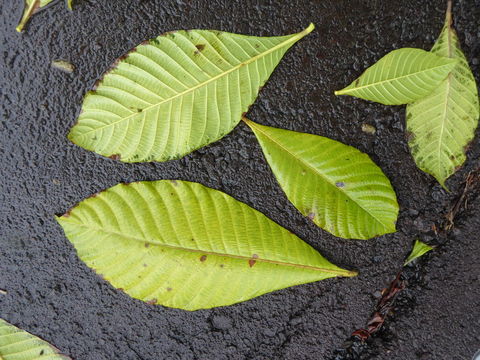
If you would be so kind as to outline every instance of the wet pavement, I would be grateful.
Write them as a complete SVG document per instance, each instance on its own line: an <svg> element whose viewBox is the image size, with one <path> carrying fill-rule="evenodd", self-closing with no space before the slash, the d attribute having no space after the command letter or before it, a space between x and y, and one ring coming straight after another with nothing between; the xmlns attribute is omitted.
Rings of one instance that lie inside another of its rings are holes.
<svg viewBox="0 0 480 360"><path fill-rule="evenodd" d="M389 107L348 97L335 97L332 92L348 84L366 68L388 52L401 46L430 49L443 24L446 1L311 0L283 2L265 1L76 0L75 12L68 12L60 1L35 16L21 35L14 31L23 9L18 0L2 0L0 6L0 288L8 292L0 297L0 317L43 338L78 360L139 359L339 359L353 330L364 327L382 291L395 277L416 237L439 247L414 266L414 279L398 298L392 314L381 331L352 359L471 359L480 346L480 268L479 264L480 192L477 187L470 195L467 209L459 215L454 229L446 236L437 238L431 226L442 222L469 171L479 166L480 152L479 132L471 145L466 165L446 183L452 191L447 193L433 179L416 168L407 148L403 107ZM396 191L401 209L396 233L368 241L339 240L303 218L285 197L267 165L253 134L243 123L223 139L180 160L164 163L124 164L81 149L66 139L69 128L75 123L84 94L115 59L144 40L175 29L205 28L256 35L281 35L300 31L313 21L317 29L289 50L247 115L262 124L326 136L347 143L369 154L389 177ZM361 271L357 278L328 280L278 291L237 305L192 313L145 304L113 289L80 261L53 217L90 195L123 181L178 179L194 181L225 192L259 210L315 247L336 265ZM454 6L455 25L477 81L480 75L480 0L457 0ZM73 63L76 69L71 75L50 66L52 61L61 59ZM361 131L366 124L376 127L374 134Z"/></svg>

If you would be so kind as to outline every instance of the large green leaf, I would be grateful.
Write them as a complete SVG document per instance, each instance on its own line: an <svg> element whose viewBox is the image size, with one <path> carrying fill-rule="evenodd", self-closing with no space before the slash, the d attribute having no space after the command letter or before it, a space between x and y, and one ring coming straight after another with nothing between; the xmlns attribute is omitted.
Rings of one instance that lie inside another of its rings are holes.
<svg viewBox="0 0 480 360"><path fill-rule="evenodd" d="M246 119L244 119L253 131L259 141L265 156L276 178L289 199L300 212L311 219L315 224L337 236L345 238L368 239L378 235L394 232L398 211L398 206L395 193L389 181L376 164L365 154L352 147L324 137L263 126Z"/></svg>
<svg viewBox="0 0 480 360"><path fill-rule="evenodd" d="M142 44L117 61L114 65L85 97L78 123L70 130L69 139L80 146L103 155L127 162L162 161L179 158L201 147L220 139L234 128L256 98L260 90L289 47L314 29L311 23L304 31L292 35L276 37L262 37L246 36L217 31L202 30L178 31L165 34Z"/></svg>
<svg viewBox="0 0 480 360"><path fill-rule="evenodd" d="M59 353L59 350L54 347L43 340L33 335L10 324L4 320L0 318L0 360L67 360L71 358Z"/></svg>
<svg viewBox="0 0 480 360"><path fill-rule="evenodd" d="M451 25L451 12L448 10L445 24L438 39L432 49L432 53L457 60L458 64L436 90L428 96L407 106L406 115L406 124L409 134L409 145L417 166L422 170L434 176L444 188L446 179L455 172L457 168L463 164L466 158L465 153L466 147L473 138L479 117L479 101L476 83L467 61L461 49L459 41L455 31Z"/></svg>
<svg viewBox="0 0 480 360"><path fill-rule="evenodd" d="M411 252L405 262L404 265L405 266L414 260L422 256L426 253L434 249L430 246L429 245L424 243L417 239L414 244L414 246Z"/></svg>
<svg viewBox="0 0 480 360"><path fill-rule="evenodd" d="M431 93L446 77L456 64L456 60L438 56L420 49L410 48L402 48L391 52L383 57L379 61L369 68L357 79L344 89L335 92L336 95L350 95L388 105L397 105L409 103L421 98Z"/></svg>
<svg viewBox="0 0 480 360"><path fill-rule="evenodd" d="M257 211L221 192L192 182L164 180L160 181L120 184L82 202L68 213L57 219L84 262L116 287L121 289L133 297L152 303L188 310L194 310L232 304L275 290L290 286L338 276L355 276L354 272L344 270L330 263L310 246Z"/></svg>

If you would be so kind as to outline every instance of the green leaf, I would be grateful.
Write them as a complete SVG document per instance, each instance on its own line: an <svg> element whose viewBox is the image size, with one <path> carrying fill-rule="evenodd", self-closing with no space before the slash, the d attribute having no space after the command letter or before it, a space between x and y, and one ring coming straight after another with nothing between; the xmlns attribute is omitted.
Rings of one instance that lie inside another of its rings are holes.
<svg viewBox="0 0 480 360"><path fill-rule="evenodd" d="M434 248L424 243L417 239L412 250L412 251L406 260L404 264L404 267L415 259L420 257Z"/></svg>
<svg viewBox="0 0 480 360"><path fill-rule="evenodd" d="M357 79L344 89L335 92L336 95L349 95L376 102L388 105L397 105L409 103L421 98L431 93L446 77L456 64L456 60L438 56L420 49L410 48L402 48L391 52L383 57L379 61L369 68Z"/></svg>
<svg viewBox="0 0 480 360"><path fill-rule="evenodd" d="M23 31L24 28L26 24L29 20L38 10L52 2L54 0L25 0L25 7L24 12L19 24L15 29L19 32Z"/></svg>
<svg viewBox="0 0 480 360"><path fill-rule="evenodd" d="M378 235L394 232L398 211L398 206L395 193L389 181L376 164L365 154L352 147L324 137L263 126L246 119L243 119L253 131L259 141L265 156L274 174L287 197L300 212L311 219L314 223L338 237L347 238L368 239Z"/></svg>
<svg viewBox="0 0 480 360"><path fill-rule="evenodd" d="M163 180L161 181L120 184L82 202L68 213L57 219L69 240L73 243L81 259L114 286L121 289L134 298L170 307L192 310L228 305L249 299L277 289L338 276L355 276L354 272L344 270L330 263L310 246L257 211L221 192L192 182Z"/></svg>
<svg viewBox="0 0 480 360"><path fill-rule="evenodd" d="M406 126L409 133L409 145L416 164L421 170L434 176L444 188L446 179L454 173L458 167L462 165L466 159L465 151L468 144L473 138L478 125L479 113L479 101L476 83L467 61L461 49L459 41L455 31L451 26L451 14L450 10L447 14L447 19L439 37L431 51L436 54L456 60L458 64L434 92L422 99L407 106L406 115Z"/></svg>
<svg viewBox="0 0 480 360"><path fill-rule="evenodd" d="M73 0L67 0L67 6L69 10L73 10Z"/></svg>
<svg viewBox="0 0 480 360"><path fill-rule="evenodd" d="M179 31L168 33L143 43L117 61L114 65L85 97L78 123L70 130L69 139L81 147L125 162L164 161L180 158L197 149L220 139L234 128L256 98L260 89L265 83L287 50L296 42L315 28L311 25L298 34L276 37L261 37L247 36L217 31L201 30Z"/></svg>
<svg viewBox="0 0 480 360"><path fill-rule="evenodd" d="M67 360L71 358L59 353L59 350L54 347L43 340L33 335L10 324L4 320L0 318L0 360L48 360Z"/></svg>

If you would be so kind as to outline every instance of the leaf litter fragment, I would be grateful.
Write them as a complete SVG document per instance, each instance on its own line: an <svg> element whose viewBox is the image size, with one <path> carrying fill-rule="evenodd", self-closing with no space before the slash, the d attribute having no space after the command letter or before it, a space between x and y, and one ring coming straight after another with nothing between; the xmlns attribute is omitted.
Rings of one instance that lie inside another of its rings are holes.
<svg viewBox="0 0 480 360"><path fill-rule="evenodd" d="M404 265L405 266L410 263L414 260L422 256L426 253L434 249L430 246L417 239L415 242L412 250L405 262Z"/></svg>
<svg viewBox="0 0 480 360"><path fill-rule="evenodd" d="M48 5L54 1L52 0L24 0L24 12L20 21L16 29L18 32L22 32L24 28L32 16L40 10ZM72 11L73 0L66 0L68 9Z"/></svg>

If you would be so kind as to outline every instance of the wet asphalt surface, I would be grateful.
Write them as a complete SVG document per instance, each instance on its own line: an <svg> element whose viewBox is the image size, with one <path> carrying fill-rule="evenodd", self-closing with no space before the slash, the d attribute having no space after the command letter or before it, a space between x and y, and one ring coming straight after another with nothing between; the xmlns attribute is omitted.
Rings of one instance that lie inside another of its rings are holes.
<svg viewBox="0 0 480 360"><path fill-rule="evenodd" d="M322 1L257 1L77 0L72 14L59 2L35 16L21 36L14 30L23 10L19 0L0 1L0 288L8 293L0 296L0 317L43 338L77 360L130 359L322 359L340 358L344 343L354 330L364 327L381 292L395 276L416 237L440 246L414 266L416 281L401 294L383 330L367 344L361 359L470 359L480 347L480 268L479 261L480 195L475 191L451 234L437 239L431 226L440 222L461 189L466 174L479 166L480 152L479 130L470 148L466 165L447 184L452 192L445 192L432 178L418 170L410 156L406 141L403 107L389 107L347 97L335 97L332 91L346 85L387 52L400 47L430 48L442 27L446 1L377 1L336 0ZM397 232L368 241L339 240L305 220L289 203L268 168L253 134L242 124L223 139L178 161L130 165L107 159L73 145L65 136L75 122L84 94L116 58L144 40L175 29L206 28L256 35L281 35L300 31L313 21L317 29L292 48L280 63L249 113L250 118L263 124L327 136L353 146L369 154L390 178L401 206ZM178 179L196 181L229 194L259 210L304 239L334 263L361 272L357 278L328 280L278 291L241 304L193 313L145 304L113 289L80 261L53 217L90 195L123 181ZM457 0L454 6L455 26L478 82L480 74L480 0ZM51 60L68 59L77 68L72 75L50 67ZM377 127L375 136L361 131L363 122Z"/></svg>

